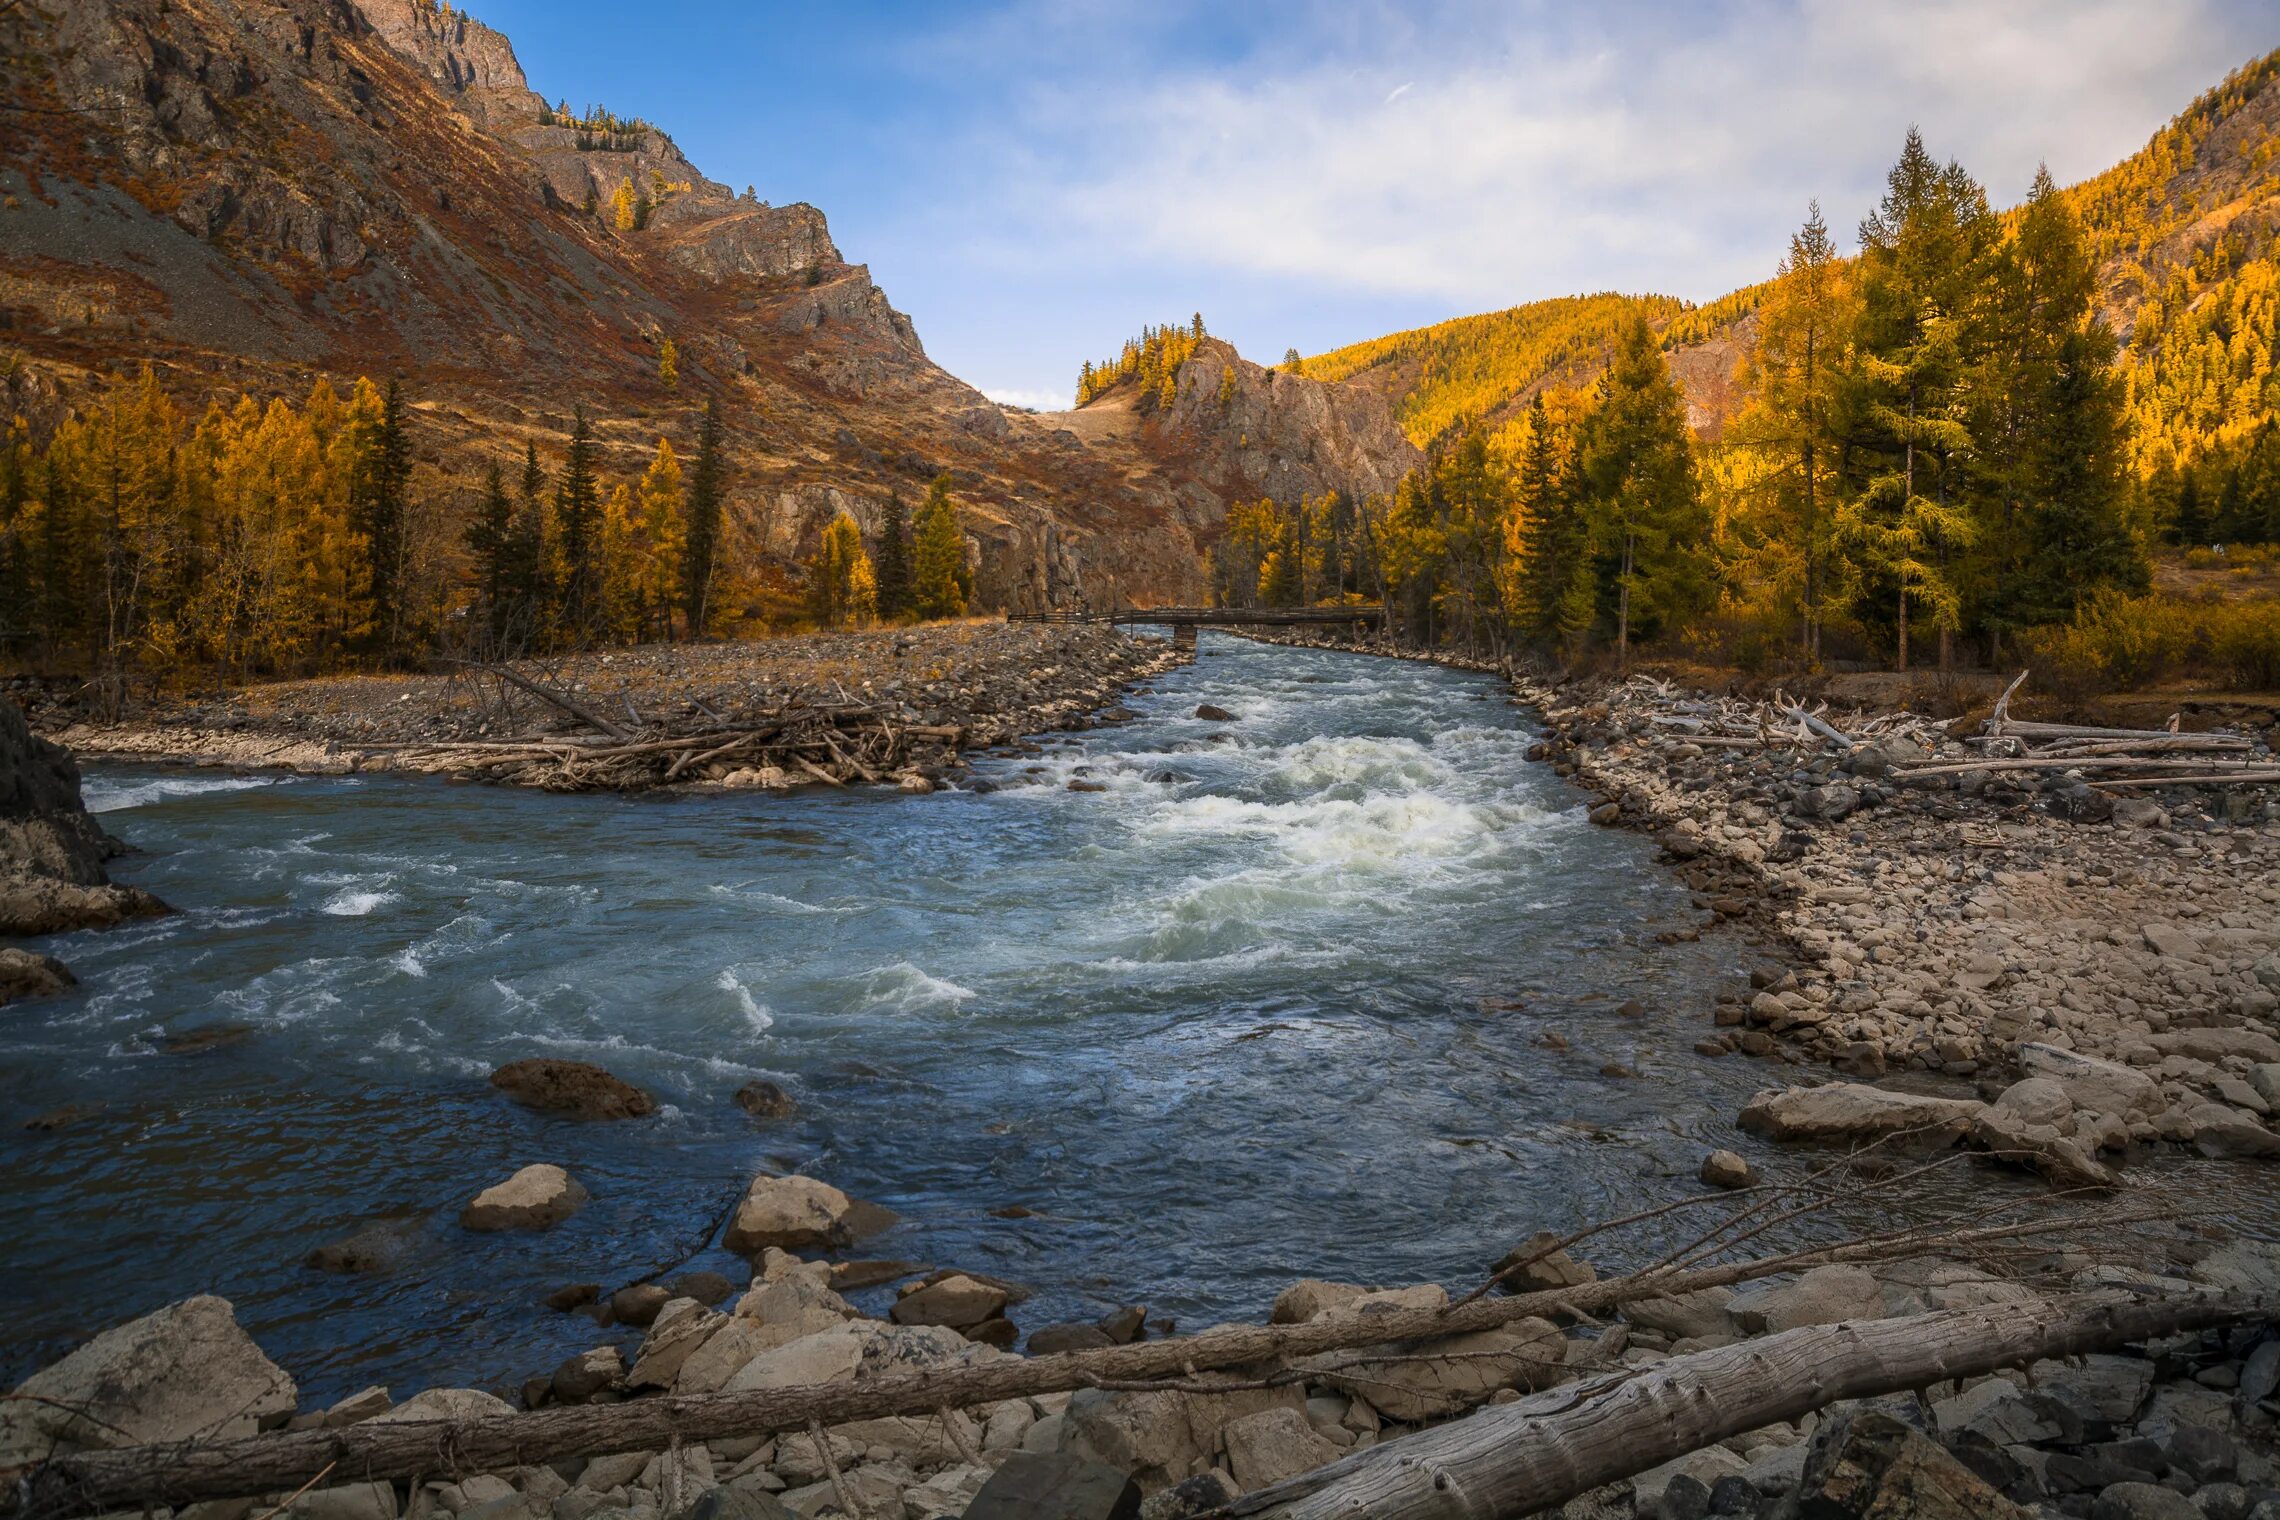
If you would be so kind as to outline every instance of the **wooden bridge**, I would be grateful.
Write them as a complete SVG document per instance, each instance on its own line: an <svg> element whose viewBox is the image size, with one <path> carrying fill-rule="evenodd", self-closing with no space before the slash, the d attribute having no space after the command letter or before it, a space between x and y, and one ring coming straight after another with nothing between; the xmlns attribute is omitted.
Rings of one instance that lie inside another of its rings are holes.
<svg viewBox="0 0 2280 1520"><path fill-rule="evenodd" d="M1355 633L1382 625L1385 611L1380 605L1291 609L1174 607L1130 608L1111 611L1062 611L1007 613L1007 621L1018 623L1102 623L1122 626L1145 625L1169 626L1173 631L1175 645L1193 647L1198 629L1206 627L1350 627Z"/></svg>

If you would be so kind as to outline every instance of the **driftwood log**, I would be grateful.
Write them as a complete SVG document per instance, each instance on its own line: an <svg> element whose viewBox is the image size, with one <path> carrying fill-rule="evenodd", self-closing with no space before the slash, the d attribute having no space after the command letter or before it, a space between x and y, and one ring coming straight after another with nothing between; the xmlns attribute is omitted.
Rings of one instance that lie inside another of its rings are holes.
<svg viewBox="0 0 2280 1520"><path fill-rule="evenodd" d="M964 1407L1053 1392L1192 1377L1211 1369L1253 1367L1325 1352L1470 1334L1531 1316L1602 1312L1639 1300L1729 1285L1824 1265L1970 1252L2044 1236L2137 1223L2158 1214L2122 1214L2060 1217L1936 1233L1906 1232L1692 1270L1656 1269L1551 1291L1285 1326L1252 1327L1043 1357L1009 1358L849 1382L555 1408L475 1420L370 1421L341 1428L265 1434L225 1441L88 1450L59 1456L31 1470L0 1497L0 1514L54 1517L196 1501L291 1492L323 1473L330 1484L472 1474L571 1457L666 1448L675 1441L698 1442Z"/></svg>
<svg viewBox="0 0 2280 1520"><path fill-rule="evenodd" d="M2277 1306L2267 1298L2197 1296L2151 1301L2060 1300L1927 1314L1901 1319L1808 1327L1557 1388L1398 1439L1245 1496L1222 1514L1292 1520L1493 1520L1530 1514L1746 1431L1799 1417L1836 1401L1905 1391L2047 1359L2108 1350L2145 1338L2269 1317Z"/></svg>

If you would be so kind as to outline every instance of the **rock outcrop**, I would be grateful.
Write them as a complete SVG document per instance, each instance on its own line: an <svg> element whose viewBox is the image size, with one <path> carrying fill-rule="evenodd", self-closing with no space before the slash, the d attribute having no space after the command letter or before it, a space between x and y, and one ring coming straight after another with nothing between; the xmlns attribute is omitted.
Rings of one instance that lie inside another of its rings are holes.
<svg viewBox="0 0 2280 1520"><path fill-rule="evenodd" d="M165 905L145 890L110 883L103 863L121 848L96 823L84 806L76 763L66 749L32 734L14 703L0 700L0 935L41 935L100 927L167 911Z"/></svg>

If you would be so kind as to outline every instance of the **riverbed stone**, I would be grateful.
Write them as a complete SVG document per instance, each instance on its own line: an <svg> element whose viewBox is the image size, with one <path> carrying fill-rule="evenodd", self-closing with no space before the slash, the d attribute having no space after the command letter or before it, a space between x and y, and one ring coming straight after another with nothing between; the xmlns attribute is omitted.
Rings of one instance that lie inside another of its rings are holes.
<svg viewBox="0 0 2280 1520"><path fill-rule="evenodd" d="M1735 1295L1729 1287L1711 1287L1684 1293L1630 1301L1623 1305L1622 1314L1631 1324L1679 1339L1700 1339L1731 1334L1734 1326L1726 1307Z"/></svg>
<svg viewBox="0 0 2280 1520"><path fill-rule="evenodd" d="M1344 1451L1318 1432L1300 1409L1274 1408L1230 1421L1221 1433L1230 1471L1244 1492L1261 1488L1338 1460Z"/></svg>
<svg viewBox="0 0 2280 1520"><path fill-rule="evenodd" d="M1195 707L1193 717L1202 720L1216 722L1234 721L1235 716L1231 711L1211 703L1202 703Z"/></svg>
<svg viewBox="0 0 2280 1520"><path fill-rule="evenodd" d="M2091 1520L2203 1520L2202 1512L2189 1498L2175 1490L2152 1482L2120 1482L2108 1486L2099 1493L2090 1510Z"/></svg>
<svg viewBox="0 0 2280 1520"><path fill-rule="evenodd" d="M202 1294L109 1329L19 1384L14 1399L0 1401L0 1469L24 1465L63 1452L128 1445L227 1439L254 1434L262 1421L291 1414L298 1402L293 1377L268 1359L236 1322L229 1301Z"/></svg>
<svg viewBox="0 0 2280 1520"><path fill-rule="evenodd" d="M301 1520L395 1520L399 1512L394 1487L391 1483L377 1481L337 1485L313 1489L296 1497L286 1508L286 1513Z"/></svg>
<svg viewBox="0 0 2280 1520"><path fill-rule="evenodd" d="M13 947L0 948L0 1006L50 995L66 990L77 983L77 979L61 961L46 955Z"/></svg>
<svg viewBox="0 0 2280 1520"><path fill-rule="evenodd" d="M900 1296L890 1311L893 1321L903 1325L941 1325L959 1329L975 1327L999 1316L1008 1303L1008 1294L1002 1289L960 1274L939 1281L917 1286Z"/></svg>
<svg viewBox="0 0 2280 1520"><path fill-rule="evenodd" d="M1597 1280L1597 1271L1556 1246L1561 1238L1548 1231L1538 1231L1507 1253L1491 1269L1505 1291L1513 1294L1570 1289Z"/></svg>
<svg viewBox="0 0 2280 1520"><path fill-rule="evenodd" d="M1804 1326L1884 1318L1886 1311L1882 1289L1875 1277L1861 1267L1841 1264L1812 1268L1788 1283L1755 1283L1731 1299L1727 1310L1740 1328L1749 1333L1775 1333Z"/></svg>
<svg viewBox="0 0 2280 1520"><path fill-rule="evenodd" d="M1138 1520L1145 1485L1110 1465L1074 1452L1040 1454L1023 1452L1012 1455L986 1480L964 1512L965 1520Z"/></svg>
<svg viewBox="0 0 2280 1520"><path fill-rule="evenodd" d="M506 1180L481 1192L462 1210L461 1223L468 1229L486 1232L547 1229L575 1214L590 1198L585 1188L559 1166L542 1163L524 1167Z"/></svg>
<svg viewBox="0 0 2280 1520"><path fill-rule="evenodd" d="M831 1248L845 1243L850 1233L849 1216L854 1204L845 1193L818 1179L802 1176L761 1176L754 1178L737 1207L724 1241L729 1250L749 1255L771 1245L789 1251Z"/></svg>
<svg viewBox="0 0 2280 1520"><path fill-rule="evenodd" d="M422 1230L419 1220L385 1220L371 1222L349 1235L317 1247L304 1258L304 1264L313 1269L340 1274L375 1275L391 1271L411 1249Z"/></svg>
<svg viewBox="0 0 2280 1520"><path fill-rule="evenodd" d="M516 1410L504 1400L484 1391L465 1388L437 1388L425 1390L382 1414L373 1417L371 1423L427 1421L469 1421L511 1416Z"/></svg>
<svg viewBox="0 0 2280 1520"><path fill-rule="evenodd" d="M605 1346L578 1353L556 1367L550 1378L552 1395L557 1402L571 1404L585 1402L597 1393L618 1386L626 1371L623 1355L617 1346Z"/></svg>
<svg viewBox="0 0 2280 1520"><path fill-rule="evenodd" d="M2028 1042L2018 1047L2018 1065L2030 1075L2050 1080L2062 1089L2077 1109L2128 1117L2149 1115L2159 1110L2163 1102L2159 1081L2145 1072L2119 1062L2041 1042Z"/></svg>
<svg viewBox="0 0 2280 1520"><path fill-rule="evenodd" d="M1066 1411L1065 1451L1132 1477L1143 1491L1151 1492L1210 1469L1221 1446L1221 1432L1230 1421L1277 1407L1303 1412L1303 1394L1295 1385L1268 1389L1236 1389L1223 1394L1182 1391L1137 1392L1077 1391Z"/></svg>
<svg viewBox="0 0 2280 1520"><path fill-rule="evenodd" d="M646 1093L596 1064L552 1058L525 1058L500 1067L491 1074L489 1083L522 1105L545 1112L589 1120L614 1120L647 1116L655 1111L655 1101Z"/></svg>
<svg viewBox="0 0 2280 1520"><path fill-rule="evenodd" d="M777 1120L792 1117L797 1111L797 1103L790 1093L778 1083L762 1079L748 1082L739 1087L734 1096L736 1106L754 1119Z"/></svg>
<svg viewBox="0 0 2280 1520"><path fill-rule="evenodd" d="M1739 1122L1744 1129L1776 1140L1834 1142L1877 1138L1907 1131L1926 1143L1947 1143L1961 1137L1987 1106L1975 1100L1942 1098L1893 1091L1855 1083L1831 1083L1820 1086L1762 1089L1742 1109Z"/></svg>
<svg viewBox="0 0 2280 1520"><path fill-rule="evenodd" d="M1826 1418L1809 1447L1794 1503L1796 1514L1869 1517L1911 1517L1915 1520L2027 1520L2029 1512L2005 1498L1935 1442L1895 1417L1877 1410L1858 1408Z"/></svg>
<svg viewBox="0 0 2280 1520"><path fill-rule="evenodd" d="M1709 1185L1729 1190L1753 1186L1757 1175L1745 1159L1733 1151L1720 1149L1709 1152L1704 1158L1699 1171L1700 1180Z"/></svg>
<svg viewBox="0 0 2280 1520"><path fill-rule="evenodd" d="M1368 1403L1385 1417L1407 1423L1450 1418L1485 1402L1503 1388L1536 1389L1564 1380L1567 1342L1557 1327L1542 1319L1530 1317L1474 1334L1395 1345L1397 1359L1355 1361L1353 1353L1334 1353L1317 1361L1323 1369L1322 1381Z"/></svg>
<svg viewBox="0 0 2280 1520"><path fill-rule="evenodd" d="M1283 1325L1308 1323L1363 1297L1370 1291L1362 1286L1315 1279L1303 1279L1278 1293L1270 1311L1269 1324Z"/></svg>
<svg viewBox="0 0 2280 1520"><path fill-rule="evenodd" d="M674 1298L659 1311L643 1341L626 1383L631 1388L671 1388L685 1362L730 1321L730 1316L710 1310L691 1298Z"/></svg>

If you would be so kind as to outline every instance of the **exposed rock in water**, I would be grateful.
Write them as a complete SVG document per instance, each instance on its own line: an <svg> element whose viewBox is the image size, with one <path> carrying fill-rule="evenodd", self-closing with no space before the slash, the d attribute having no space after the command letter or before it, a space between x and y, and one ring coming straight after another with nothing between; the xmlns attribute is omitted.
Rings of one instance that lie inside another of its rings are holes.
<svg viewBox="0 0 2280 1520"><path fill-rule="evenodd" d="M120 849L85 809L77 766L67 749L32 734L14 702L0 699L0 936L33 936L110 926L129 919L167 912L167 906L143 889L109 883L103 863Z"/></svg>
<svg viewBox="0 0 2280 1520"><path fill-rule="evenodd" d="M1228 710L1210 703L1202 703L1195 708L1193 716L1197 719L1216 722L1235 721L1235 715Z"/></svg>
<svg viewBox="0 0 2280 1520"><path fill-rule="evenodd" d="M305 1265L318 1270L347 1274L378 1274L392 1270L410 1248L420 1228L417 1221L382 1221L368 1224L350 1235L313 1249L305 1259Z"/></svg>
<svg viewBox="0 0 2280 1520"><path fill-rule="evenodd" d="M854 1203L841 1191L812 1177L756 1177L737 1207L724 1241L728 1250L749 1255L771 1246L790 1251L833 1247L846 1243L850 1233L849 1217Z"/></svg>
<svg viewBox="0 0 2280 1520"><path fill-rule="evenodd" d="M108 1330L18 1386L15 1398L0 1402L0 1469L19 1467L59 1452L132 1445L229 1439L254 1434L263 1419L292 1413L298 1400L293 1378L269 1360L236 1322L231 1304L215 1296L197 1296Z"/></svg>
<svg viewBox="0 0 2280 1520"><path fill-rule="evenodd" d="M589 1063L549 1058L528 1058L505 1065L491 1073L490 1083L521 1104L544 1112L557 1113L592 1120L611 1120L646 1116L656 1109L649 1095L599 1066Z"/></svg>
<svg viewBox="0 0 2280 1520"><path fill-rule="evenodd" d="M0 1005L55 994L76 984L76 978L63 963L51 957L16 948L0 948Z"/></svg>
<svg viewBox="0 0 2280 1520"><path fill-rule="evenodd" d="M797 1105L790 1093L777 1083L765 1080L755 1080L741 1086L733 1097L737 1107L756 1119L771 1120L789 1118L797 1112Z"/></svg>
<svg viewBox="0 0 2280 1520"><path fill-rule="evenodd" d="M1921 1131L1933 1143L1949 1143L1966 1132L1987 1106L1977 1101L1920 1096L1851 1083L1833 1083L1822 1086L1766 1089L1751 1097L1738 1119L1743 1129L1778 1140L1838 1141L1880 1137L1906 1131Z"/></svg>
<svg viewBox="0 0 2280 1520"><path fill-rule="evenodd" d="M1720 1149L1706 1155L1701 1165L1699 1176L1704 1183L1724 1189L1737 1189L1753 1185L1757 1178L1754 1171L1743 1157L1731 1151Z"/></svg>
<svg viewBox="0 0 2280 1520"><path fill-rule="evenodd" d="M550 1164L526 1166L508 1179L480 1193L462 1212L461 1221L466 1228L487 1232L513 1229L542 1230L573 1216L589 1197L586 1189L560 1167Z"/></svg>

